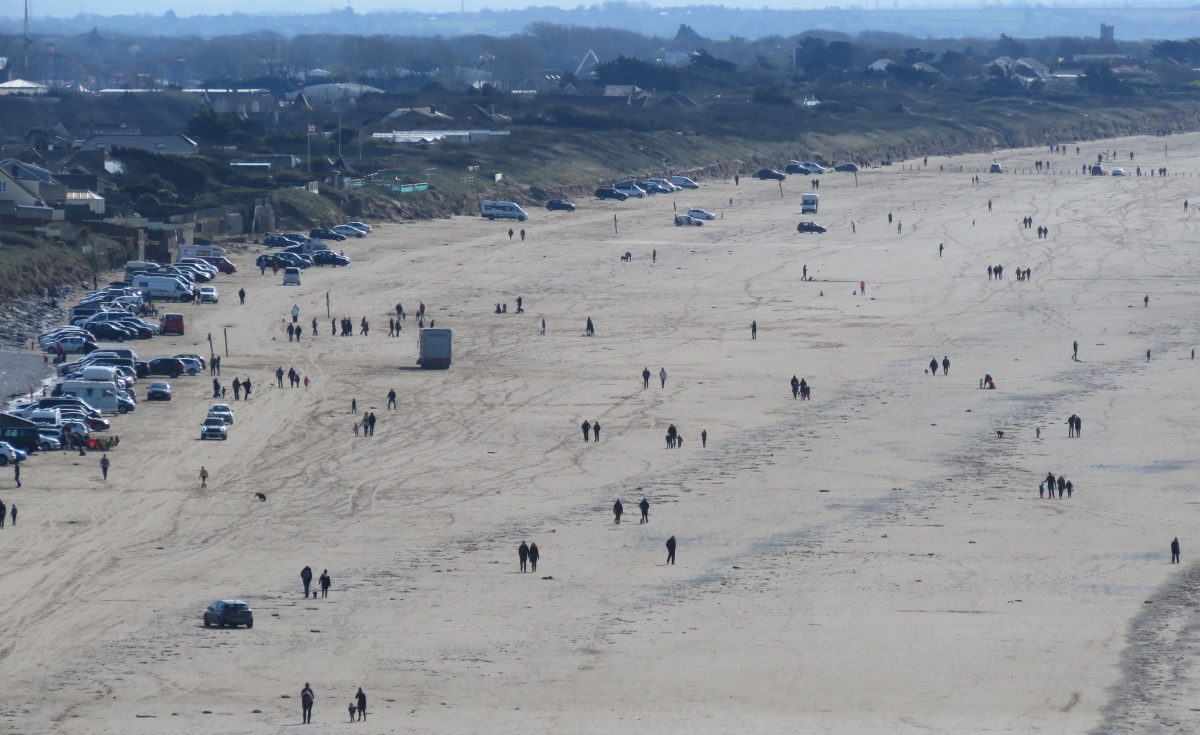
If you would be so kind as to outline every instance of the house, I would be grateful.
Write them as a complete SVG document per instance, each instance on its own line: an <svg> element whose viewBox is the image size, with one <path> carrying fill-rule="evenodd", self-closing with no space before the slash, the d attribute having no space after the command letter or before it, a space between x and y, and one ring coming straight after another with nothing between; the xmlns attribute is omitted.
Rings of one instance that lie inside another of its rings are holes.
<svg viewBox="0 0 1200 735"><path fill-rule="evenodd" d="M682 66L688 64L694 54L694 51L670 51L663 47L656 54L656 62L671 66Z"/></svg>
<svg viewBox="0 0 1200 735"><path fill-rule="evenodd" d="M0 214L12 214L15 206L43 206L44 203L38 194L36 185L32 185L9 173L5 167L0 166Z"/></svg>
<svg viewBox="0 0 1200 735"><path fill-rule="evenodd" d="M266 163L275 168L294 169L298 167L301 159L297 156L284 154L259 154L253 156L251 160L256 163Z"/></svg>
<svg viewBox="0 0 1200 735"><path fill-rule="evenodd" d="M383 90L365 84L349 83L331 83L312 85L304 87L302 92L309 103L331 103L336 100L347 98L352 99L370 93L383 94ZM295 99L299 96L300 92L287 95L289 100Z"/></svg>
<svg viewBox="0 0 1200 735"><path fill-rule="evenodd" d="M42 203L53 202L60 202L66 199L67 187L55 179L47 169L14 159L8 159L0 162L0 168L10 180L14 182ZM26 197L17 193L16 198L25 199Z"/></svg>
<svg viewBox="0 0 1200 735"><path fill-rule="evenodd" d="M628 97L636 93L642 91L636 85L606 85L603 96L608 97Z"/></svg>
<svg viewBox="0 0 1200 735"><path fill-rule="evenodd" d="M186 136L180 134L168 135L126 135L97 133L81 143L80 149L84 151L104 150L109 151L120 148L133 149L168 155L195 155L199 149L198 144Z"/></svg>
<svg viewBox="0 0 1200 735"><path fill-rule="evenodd" d="M1050 68L1033 58L1026 57L1018 60L1017 64L1021 72L1026 75L1030 72L1037 77L1046 80L1050 75Z"/></svg>
<svg viewBox="0 0 1200 735"><path fill-rule="evenodd" d="M939 75L941 74L940 70L924 62L913 63L912 68L915 70L923 73Z"/></svg>
<svg viewBox="0 0 1200 735"><path fill-rule="evenodd" d="M0 95L45 95L48 91L48 87L37 83L18 79L6 82L0 84Z"/></svg>
<svg viewBox="0 0 1200 735"><path fill-rule="evenodd" d="M1119 77L1130 76L1153 76L1153 73L1137 65L1120 65L1111 67L1113 74Z"/></svg>
<svg viewBox="0 0 1200 735"><path fill-rule="evenodd" d="M494 105L485 108L479 105L474 105L464 116L468 121L483 124L487 123L506 124L512 124L512 117L495 112Z"/></svg>
<svg viewBox="0 0 1200 735"><path fill-rule="evenodd" d="M869 71L886 72L888 67L896 63L891 60L886 58L882 58L866 67Z"/></svg>
<svg viewBox="0 0 1200 735"><path fill-rule="evenodd" d="M1005 56L1001 56L989 63L989 65L999 69L1006 75L1011 74L1016 67L1018 62L1013 58Z"/></svg>
<svg viewBox="0 0 1200 735"><path fill-rule="evenodd" d="M430 107L408 108L397 108L380 120L384 122L406 116L421 119L428 119L448 121L455 119L443 112L437 110L435 106L428 106Z"/></svg>
<svg viewBox="0 0 1200 735"><path fill-rule="evenodd" d="M0 57L0 82L7 82L10 70L9 57Z"/></svg>

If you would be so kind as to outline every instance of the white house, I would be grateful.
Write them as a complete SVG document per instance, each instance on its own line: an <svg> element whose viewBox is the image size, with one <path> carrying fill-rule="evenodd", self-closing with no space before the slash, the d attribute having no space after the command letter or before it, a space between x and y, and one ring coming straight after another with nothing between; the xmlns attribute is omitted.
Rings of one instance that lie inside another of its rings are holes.
<svg viewBox="0 0 1200 735"><path fill-rule="evenodd" d="M1033 58L1026 57L1018 60L1017 64L1021 71L1026 75L1031 73L1044 80L1050 76L1050 68Z"/></svg>
<svg viewBox="0 0 1200 735"><path fill-rule="evenodd" d="M882 58L867 66L868 70L874 71L885 72L887 68L895 63L891 60L886 58Z"/></svg>

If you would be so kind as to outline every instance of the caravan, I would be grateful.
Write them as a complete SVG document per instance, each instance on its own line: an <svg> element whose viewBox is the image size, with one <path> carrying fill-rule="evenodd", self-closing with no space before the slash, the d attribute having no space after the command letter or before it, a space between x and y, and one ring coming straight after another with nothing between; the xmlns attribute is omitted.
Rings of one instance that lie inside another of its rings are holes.
<svg viewBox="0 0 1200 735"><path fill-rule="evenodd" d="M107 382L92 380L66 380L58 386L63 396L73 396L82 400L92 407L104 413L116 413L120 411L117 385L112 381Z"/></svg>
<svg viewBox="0 0 1200 735"><path fill-rule="evenodd" d="M802 214L818 214L819 197L817 194L813 193L801 193Z"/></svg>

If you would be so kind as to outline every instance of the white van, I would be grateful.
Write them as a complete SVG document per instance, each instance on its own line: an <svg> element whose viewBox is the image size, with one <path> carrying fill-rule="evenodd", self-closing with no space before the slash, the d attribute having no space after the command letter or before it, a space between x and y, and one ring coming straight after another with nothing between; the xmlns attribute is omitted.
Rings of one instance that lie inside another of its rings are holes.
<svg viewBox="0 0 1200 735"><path fill-rule="evenodd" d="M814 214L818 213L819 197L816 193L802 193L801 195L802 203L802 214Z"/></svg>
<svg viewBox="0 0 1200 735"><path fill-rule="evenodd" d="M490 220L501 219L515 219L524 223L528 218L528 214L518 205L512 202L492 201L483 201L481 207L481 216Z"/></svg>
<svg viewBox="0 0 1200 735"><path fill-rule="evenodd" d="M169 275L145 275L135 277L132 282L133 287L141 290L143 294L147 294L153 298L158 299L189 301L194 297L195 288L183 283L174 276Z"/></svg>
<svg viewBox="0 0 1200 735"><path fill-rule="evenodd" d="M689 178L684 176L671 176L669 181L673 184L680 187L688 189L698 189L699 185Z"/></svg>
<svg viewBox="0 0 1200 735"><path fill-rule="evenodd" d="M296 267L286 267L284 270L284 274L283 285L301 285L301 278L300 269Z"/></svg>
<svg viewBox="0 0 1200 735"><path fill-rule="evenodd" d="M161 267L158 263L151 261L128 261L125 265L125 270L127 274L139 272L152 272L157 270Z"/></svg>
<svg viewBox="0 0 1200 735"><path fill-rule="evenodd" d="M641 188L634 180L627 180L625 181L617 182L613 184L612 188L628 197L643 198L646 196L646 191Z"/></svg>
<svg viewBox="0 0 1200 735"><path fill-rule="evenodd" d="M223 257L227 255L227 251L221 247L209 245L179 245L179 255L180 259L189 258Z"/></svg>
<svg viewBox="0 0 1200 735"><path fill-rule="evenodd" d="M61 417L60 412L56 409L39 409L32 412L29 417L29 420L41 426L45 426L56 427L61 425Z"/></svg>
<svg viewBox="0 0 1200 735"><path fill-rule="evenodd" d="M79 398L92 407L104 413L117 413L119 408L117 394L117 388L116 383L91 380L69 380L61 383L59 387L62 395L69 395Z"/></svg>

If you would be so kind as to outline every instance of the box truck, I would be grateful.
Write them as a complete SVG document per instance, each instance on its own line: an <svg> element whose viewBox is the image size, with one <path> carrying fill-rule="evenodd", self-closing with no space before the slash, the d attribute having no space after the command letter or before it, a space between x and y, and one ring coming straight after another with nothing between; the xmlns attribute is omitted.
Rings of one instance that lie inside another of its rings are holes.
<svg viewBox="0 0 1200 735"><path fill-rule="evenodd" d="M817 194L813 193L801 193L802 205L802 214L814 214L818 213L819 197Z"/></svg>
<svg viewBox="0 0 1200 735"><path fill-rule="evenodd" d="M445 369L450 366L452 354L452 331L447 329L423 328L419 332L419 357L417 364L426 369Z"/></svg>

